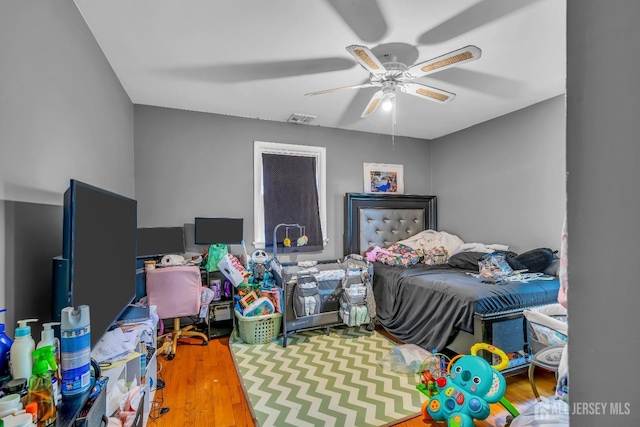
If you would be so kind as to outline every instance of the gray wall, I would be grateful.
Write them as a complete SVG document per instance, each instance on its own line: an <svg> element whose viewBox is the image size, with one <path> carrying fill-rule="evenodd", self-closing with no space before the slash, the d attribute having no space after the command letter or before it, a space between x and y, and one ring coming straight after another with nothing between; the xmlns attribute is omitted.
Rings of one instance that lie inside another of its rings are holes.
<svg viewBox="0 0 640 427"><path fill-rule="evenodd" d="M71 177L127 196L134 197L133 106L72 0L42 1L26 1L9 0L0 2L0 120L0 261L0 307L8 307L8 312L1 317L12 336L16 318L33 317L42 318L50 305L51 257L61 253L63 195Z"/></svg>
<svg viewBox="0 0 640 427"><path fill-rule="evenodd" d="M291 259L323 258L331 259L342 255L344 193L363 191L363 162L404 164L405 194L427 194L431 191L429 141L396 137L394 146L390 136L225 116L144 106L135 106L135 150L136 192L139 203L139 222L142 227L175 226L193 222L195 216L214 217L243 217L245 240L249 254L253 251L253 146L254 140L327 147L327 218L329 242L322 254L301 254ZM241 254L241 248L232 248L232 252ZM282 261L290 259L283 256Z"/></svg>
<svg viewBox="0 0 640 427"><path fill-rule="evenodd" d="M327 259L342 256L343 198L345 191L362 191L362 162L402 163L405 169L405 192L409 194L434 194L438 196L439 229L457 234L466 242L503 243L520 252L538 247L558 248L566 201L565 173L565 98L561 96L432 142L405 138L396 138L394 149L389 137L385 136L145 106L135 106L136 184L140 226L175 226L193 222L194 216L228 216L245 218L245 239L249 253L253 250L253 171L253 140L323 146L327 147L327 185L329 244L320 256ZM192 228L187 228L188 250L198 252L202 249L192 245Z"/></svg>
<svg viewBox="0 0 640 427"><path fill-rule="evenodd" d="M640 38L640 1L622 0L613 2L590 0L569 0L568 5L567 168L568 172L569 316L570 396L574 411L570 422L576 426L640 426L640 400L637 387L640 383L638 313L640 290L638 267L638 243L640 239L640 168L637 163L640 158L640 86L637 81L640 58L637 54L637 42ZM577 413L578 405L597 403L629 402L631 413L626 416L612 415L609 405L602 415Z"/></svg>
<svg viewBox="0 0 640 427"><path fill-rule="evenodd" d="M27 318L37 318L43 323L51 320L51 303L52 257L60 255L62 246L62 227L63 215L61 206L6 200L4 204L5 213L6 245L7 249L5 261L7 268L5 272L5 300L9 311L6 318L15 320ZM38 328L32 325L35 341L39 340ZM12 320L9 330L13 330L16 325Z"/></svg>
<svg viewBox="0 0 640 427"><path fill-rule="evenodd" d="M527 108L436 140L432 144L432 191L438 198L438 224L440 229L456 234L466 242L497 243L509 245L516 253L540 247L558 249L566 205L565 130L565 96L559 96Z"/></svg>

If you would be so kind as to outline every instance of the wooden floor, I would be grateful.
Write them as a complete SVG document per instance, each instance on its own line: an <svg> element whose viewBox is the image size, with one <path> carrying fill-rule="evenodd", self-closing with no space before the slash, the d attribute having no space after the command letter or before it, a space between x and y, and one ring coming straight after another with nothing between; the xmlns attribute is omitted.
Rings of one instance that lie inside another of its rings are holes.
<svg viewBox="0 0 640 427"><path fill-rule="evenodd" d="M250 411L246 401L230 354L228 336L211 340L207 346L202 346L200 340L193 338L186 338L180 341L175 358L169 362L164 354L158 357L159 378L165 382L165 387L157 391L151 409L148 427L171 427L194 426L227 427L254 426ZM526 374L522 374L507 378L508 385L505 397L521 411L536 402ZM555 379L553 374L537 369L536 374L536 383L542 396L552 396ZM483 421L476 421L476 426L503 426L508 412L500 405L495 403L492 407L492 413L488 419ZM442 427L446 424L423 420L421 416L396 425L401 427L436 426ZM161 414L161 408L168 408L167 413Z"/></svg>

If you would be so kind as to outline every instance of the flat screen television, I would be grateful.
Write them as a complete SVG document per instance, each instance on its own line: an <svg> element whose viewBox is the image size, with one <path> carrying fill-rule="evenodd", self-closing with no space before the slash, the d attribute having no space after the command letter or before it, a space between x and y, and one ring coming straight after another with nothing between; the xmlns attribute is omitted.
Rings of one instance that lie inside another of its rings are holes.
<svg viewBox="0 0 640 427"><path fill-rule="evenodd" d="M59 319L61 310L66 306L88 305L90 309L91 331L91 346L93 347L133 300L136 293L136 283L137 201L72 179L69 187L64 196L63 251L59 264L67 270L59 274L54 274L54 304L64 303L63 307L54 307L54 318ZM56 278L67 282L55 284ZM67 292L62 298L59 294Z"/></svg>
<svg viewBox="0 0 640 427"><path fill-rule="evenodd" d="M243 218L213 218L195 217L195 244L214 244L218 243L233 244L240 244L243 240Z"/></svg>
<svg viewBox="0 0 640 427"><path fill-rule="evenodd" d="M137 228L137 255L139 258L146 257L154 257L169 254L181 254L185 252L184 227L155 227L151 228Z"/></svg>

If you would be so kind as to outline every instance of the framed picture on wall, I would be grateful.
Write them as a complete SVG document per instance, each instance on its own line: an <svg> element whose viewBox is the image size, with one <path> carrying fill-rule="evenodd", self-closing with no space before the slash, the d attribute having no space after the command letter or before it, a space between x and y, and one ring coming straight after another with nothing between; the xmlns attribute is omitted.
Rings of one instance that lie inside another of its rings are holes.
<svg viewBox="0 0 640 427"><path fill-rule="evenodd" d="M364 171L364 193L377 193L404 194L403 165L395 164L369 163L364 163L363 169Z"/></svg>

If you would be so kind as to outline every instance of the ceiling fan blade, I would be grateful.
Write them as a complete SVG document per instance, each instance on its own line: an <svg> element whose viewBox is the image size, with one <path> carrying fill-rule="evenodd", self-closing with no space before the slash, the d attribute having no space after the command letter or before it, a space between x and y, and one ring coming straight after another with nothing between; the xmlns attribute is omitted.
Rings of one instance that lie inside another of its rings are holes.
<svg viewBox="0 0 640 427"><path fill-rule="evenodd" d="M372 52L369 48L359 45L351 45L346 47L346 50L353 55L357 62L362 66L368 71L373 74L383 74L388 71L379 60Z"/></svg>
<svg viewBox="0 0 640 427"><path fill-rule="evenodd" d="M416 64L408 68L404 73L405 78L410 79L418 78L434 72L439 71L479 59L482 53L481 49L472 45L470 45L448 53L421 63Z"/></svg>
<svg viewBox="0 0 640 427"><path fill-rule="evenodd" d="M339 0L326 0L331 5L344 21L354 32L359 40L364 42L373 43L380 41L388 31L388 27L378 2L374 0L353 0L349 1Z"/></svg>
<svg viewBox="0 0 640 427"><path fill-rule="evenodd" d="M368 83L364 83L364 84L348 86L324 90L308 93L305 94L305 96L312 96L344 91L356 89L367 88L369 87L380 86L379 84Z"/></svg>
<svg viewBox="0 0 640 427"><path fill-rule="evenodd" d="M424 99L425 99L439 103L447 103L454 99L456 95L453 93L432 87L416 83L406 83L398 84L402 92Z"/></svg>
<svg viewBox="0 0 640 427"><path fill-rule="evenodd" d="M303 75L309 75L346 70L354 68L354 62L348 57L324 57L310 59L255 62L247 62L227 64L206 64L181 67L173 67L164 69L163 71L174 76L191 80L208 81L223 83L235 83L284 78Z"/></svg>
<svg viewBox="0 0 640 427"><path fill-rule="evenodd" d="M540 0L521 0L517 1L507 0L485 0L474 3L475 4L462 12L432 28L418 37L418 44L434 45L446 42L481 27L485 26L506 16L520 11L538 2Z"/></svg>
<svg viewBox="0 0 640 427"><path fill-rule="evenodd" d="M383 98L383 94L382 90L375 92L374 94L367 105L361 116L363 118L365 118L375 113Z"/></svg>

